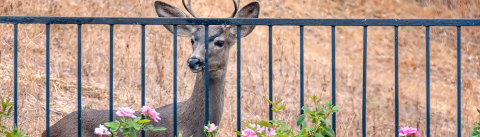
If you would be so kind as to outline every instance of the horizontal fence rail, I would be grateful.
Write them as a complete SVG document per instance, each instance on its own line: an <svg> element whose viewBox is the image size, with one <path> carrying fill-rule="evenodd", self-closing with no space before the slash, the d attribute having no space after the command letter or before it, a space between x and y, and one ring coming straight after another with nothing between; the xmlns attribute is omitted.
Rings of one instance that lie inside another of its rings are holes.
<svg viewBox="0 0 480 137"><path fill-rule="evenodd" d="M367 35L368 26L394 26L395 35L395 134L398 137L399 122L398 115L398 95L399 91L398 84L398 26L425 26L426 32L426 94L426 112L427 110L426 119L427 131L426 136L430 137L430 79L429 34L430 26L453 26L457 27L457 137L461 136L461 48L461 26L480 26L480 19L286 19L270 18L248 19L214 18L133 18L111 17L39 17L17 16L0 16L0 23L7 24L14 24L14 115L14 124L17 125L18 121L17 119L18 115L17 100L18 80L17 76L18 70L18 24L46 24L46 110L49 110L50 95L49 91L50 61L50 54L49 50L50 42L50 24L78 24L78 30L78 99L78 136L81 136L81 49L82 24L102 24L110 26L110 62L109 89L110 93L109 108L109 119L113 122L113 75L114 25L142 25L142 44L141 48L142 52L142 88L141 92L142 96L142 107L145 103L145 25L173 25L174 30L173 54L173 78L174 82L173 86L174 132L175 137L177 133L177 42L177 25L201 25L205 26L205 35L208 36L208 25L237 25L237 35L241 35L241 25L261 25L269 27L269 99L273 100L273 95L272 83L273 79L272 60L272 35L273 26L299 26L300 32L300 98L300 113L303 113L302 109L304 102L303 98L304 82L303 84L304 74L304 26L331 26L332 62L332 104L335 105L336 86L335 31L335 26L363 26L363 45L362 113L362 136L366 137L366 113L367 51ZM241 130L241 38L237 37L237 130ZM209 98L209 80L206 80L205 109L205 122L208 122L209 116L209 103L207 98ZM49 135L50 118L49 111L46 111L46 134ZM205 55L205 70L208 70L208 46L205 46L206 50ZM336 115L332 114L332 128L336 132ZM273 120L272 107L270 104L269 109L269 119ZM205 78L208 79L208 71L206 71ZM208 44L208 38L204 41ZM142 136L145 136L145 132L142 132Z"/></svg>
<svg viewBox="0 0 480 137"><path fill-rule="evenodd" d="M267 18L245 18L241 19L235 18L236 19L228 18L134 18L112 17L37 17L1 16L0 23L38 24L115 24L145 25L263 25L286 26L480 26L480 20L476 19L289 19Z"/></svg>

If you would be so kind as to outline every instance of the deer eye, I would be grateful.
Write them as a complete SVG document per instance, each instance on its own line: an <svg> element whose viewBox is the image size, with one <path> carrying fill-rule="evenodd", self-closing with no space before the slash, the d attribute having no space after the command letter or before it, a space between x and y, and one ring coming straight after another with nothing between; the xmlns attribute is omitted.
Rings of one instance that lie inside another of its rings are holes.
<svg viewBox="0 0 480 137"><path fill-rule="evenodd" d="M190 40L192 45L193 45L195 41L192 39Z"/></svg>
<svg viewBox="0 0 480 137"><path fill-rule="evenodd" d="M224 45L224 41L216 41L214 44L217 46L222 47Z"/></svg>

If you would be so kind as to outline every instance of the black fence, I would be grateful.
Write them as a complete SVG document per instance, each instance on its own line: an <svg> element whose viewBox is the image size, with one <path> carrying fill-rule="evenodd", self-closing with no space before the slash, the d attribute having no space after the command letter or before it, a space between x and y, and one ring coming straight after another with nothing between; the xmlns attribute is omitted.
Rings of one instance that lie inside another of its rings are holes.
<svg viewBox="0 0 480 137"><path fill-rule="evenodd" d="M299 26L300 32L300 105L300 113L304 113L301 108L304 104L304 70L303 51L304 45L303 41L304 31L304 26L331 26L332 42L332 102L335 106L335 31L335 26L363 26L364 30L363 47L363 77L362 122L362 136L366 137L366 102L367 42L367 26L390 26L394 27L395 33L395 126L396 136L398 136L398 30L398 26L425 26L426 32L426 128L426 136L430 137L430 75L429 34L430 26L457 26L457 136L461 137L461 47L461 26L480 26L480 19L288 19L266 18L230 19L232 18L137 18L103 17L56 17L0 16L0 23L5 24L14 24L14 105L14 124L18 123L17 98L17 72L18 24L46 24L46 113L46 133L49 137L50 116L49 111L49 64L50 24L78 24L78 86L78 136L81 137L81 30L82 24L99 24L110 25L110 83L109 87L110 91L110 121L114 120L113 119L113 43L114 25L142 25L142 106L145 105L145 25L174 25L174 41L173 45L174 57L174 75L174 96L174 133L177 134L177 44L177 25L204 25L206 30L206 36L208 36L208 25L235 25L239 27L242 25L258 25L269 26L269 99L272 101L272 26ZM240 107L241 87L240 81L241 73L241 55L240 50L241 40L238 36L237 43L237 70L237 130L241 131L241 111ZM208 70L208 46L205 46L206 50L205 57L206 70ZM335 132L336 129L336 114L332 115L332 125ZM206 99L206 122L208 121L209 115L208 99ZM209 97L208 91L209 84L207 79L206 82L206 94L205 99ZM270 104L269 117L270 121L273 115L271 110L272 106ZM208 71L206 71L206 79L208 78ZM237 29L239 35L241 29ZM205 39L207 44L209 39Z"/></svg>

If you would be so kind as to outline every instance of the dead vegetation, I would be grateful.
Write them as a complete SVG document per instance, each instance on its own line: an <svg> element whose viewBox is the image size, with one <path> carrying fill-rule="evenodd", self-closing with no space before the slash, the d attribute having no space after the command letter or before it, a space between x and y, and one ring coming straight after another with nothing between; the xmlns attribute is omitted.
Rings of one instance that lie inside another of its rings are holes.
<svg viewBox="0 0 480 137"><path fill-rule="evenodd" d="M260 0L262 18L480 18L479 0L297 0ZM367 111L367 136L394 136L394 31L393 27L368 27ZM45 127L45 25L29 24L19 24L18 70L19 122L20 129L28 130L27 136L39 136ZM431 122L432 136L447 137L456 135L456 27L431 27ZM337 118L337 132L339 136L346 137L359 136L361 128L362 63L363 33L362 27L336 27L336 53L337 105L342 106ZM400 125L418 126L424 137L425 129L426 106L425 99L425 27L399 27ZM58 16L129 17L157 17L151 0L69 0L2 0L0 4L0 16ZM69 113L77 110L77 25L51 25L51 97L51 125ZM248 37L242 40L242 123L258 119L268 119L268 105L263 99L268 97L268 27L260 26ZM109 27L105 25L83 25L82 42L82 108L108 109L109 87ZM299 113L299 27L274 26L273 31L273 89L274 97L285 100L287 107L286 111L276 117L294 122ZM141 91L141 25L116 25L114 37L114 107L127 106L140 107ZM147 48L146 65L146 104L155 108L172 103L173 58L172 35L161 26L147 26L146 39ZM305 94L315 94L327 99L331 99L331 44L330 27L307 27L305 29ZM480 29L476 27L462 27L462 133L465 137L475 122L475 109L479 103L479 60ZM13 24L0 24L0 93L2 97L13 98ZM221 136L235 136L232 131L236 129L236 47L231 52L226 85L226 98L223 118L220 132ZM194 74L189 71L185 63L191 51L188 39L179 37L178 62L178 84L179 102L187 99L192 92ZM227 17L233 11L230 0L195 0L191 6L203 17ZM182 7L180 0L164 0L177 7ZM242 6L250 1L242 1ZM13 123L11 119L5 123ZM307 101L307 105L314 104Z"/></svg>

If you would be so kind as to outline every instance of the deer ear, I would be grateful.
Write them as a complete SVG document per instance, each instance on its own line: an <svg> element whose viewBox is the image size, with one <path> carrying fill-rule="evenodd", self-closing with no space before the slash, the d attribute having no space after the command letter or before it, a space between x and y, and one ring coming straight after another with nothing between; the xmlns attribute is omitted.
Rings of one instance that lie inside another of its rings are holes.
<svg viewBox="0 0 480 137"><path fill-rule="evenodd" d="M154 5L155 7L155 9L159 17L171 17L188 18L188 17L184 12L179 9L168 4L160 1L155 1ZM178 36L187 37L192 37L195 32L197 27L196 26L188 25L178 25L177 28L177 34ZM174 33L174 30L173 25L164 25L165 28L172 33Z"/></svg>
<svg viewBox="0 0 480 137"><path fill-rule="evenodd" d="M251 2L251 3L242 8L241 10L237 12L234 18L258 18L259 16L260 6L258 2ZM256 25L242 25L241 28L241 37L245 37L247 36L254 30L255 26ZM232 26L229 27L230 32L233 34L237 34L237 27L232 25Z"/></svg>

